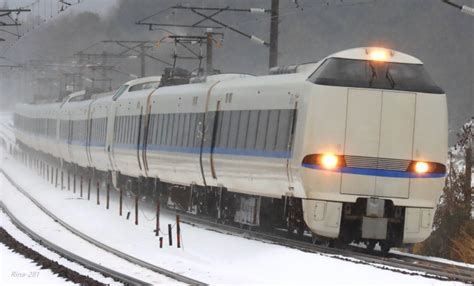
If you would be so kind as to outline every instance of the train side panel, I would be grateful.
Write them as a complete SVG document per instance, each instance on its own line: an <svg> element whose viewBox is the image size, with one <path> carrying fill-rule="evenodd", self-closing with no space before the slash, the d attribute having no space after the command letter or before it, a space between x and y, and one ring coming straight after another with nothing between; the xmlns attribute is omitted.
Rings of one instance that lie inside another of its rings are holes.
<svg viewBox="0 0 474 286"><path fill-rule="evenodd" d="M207 84L192 84L179 86L159 88L150 98L150 116L149 120L150 126L148 134L148 140L146 152L146 159L149 175L155 177L167 182L185 185L197 184L204 185L203 177L201 172L200 163L200 150L202 135L203 113L205 109L206 100L205 99L208 88Z"/></svg>
<svg viewBox="0 0 474 286"><path fill-rule="evenodd" d="M219 83L211 92L207 117L207 132L205 138L203 168L208 184L224 186L230 190L236 192L278 198L286 195L295 196L292 184L293 179L289 169L291 159L294 151L294 136L298 114L298 101L303 92L298 74L278 76L240 79Z"/></svg>
<svg viewBox="0 0 474 286"><path fill-rule="evenodd" d="M114 136L109 139L112 143L110 149L111 156L114 164L114 169L125 175L135 177L147 175L141 156L141 151L143 147L144 133L144 127L147 104L147 97L154 90L146 90L142 91L137 91L123 94L117 101L112 104L109 113L108 129L110 129L108 136Z"/></svg>
<svg viewBox="0 0 474 286"><path fill-rule="evenodd" d="M91 128L89 146L89 155L91 159L91 165L99 170L103 171L107 171L112 170L109 159L106 145L107 129L108 115L110 107L110 101L111 97L104 97L98 99L91 105L90 109L90 113L89 123Z"/></svg>

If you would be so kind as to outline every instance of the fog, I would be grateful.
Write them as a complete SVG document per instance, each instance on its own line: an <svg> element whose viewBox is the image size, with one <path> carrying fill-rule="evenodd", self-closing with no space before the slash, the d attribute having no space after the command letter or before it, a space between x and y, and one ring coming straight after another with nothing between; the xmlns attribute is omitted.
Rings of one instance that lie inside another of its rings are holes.
<svg viewBox="0 0 474 286"><path fill-rule="evenodd" d="M455 131L474 114L474 17L462 13L458 10L439 1L428 0L332 1L300 1L280 0L279 65L284 65L316 61L332 53L353 47L379 45L414 55L423 61L434 80L447 92L450 123L450 141L454 140ZM16 41L1 34L8 42L0 42L1 53L11 63L22 64L32 59L50 60L56 62L71 63L75 53L103 40L141 40L158 41L168 33L161 31L149 31L147 27L134 24L139 20L176 4L199 6L243 8L255 7L270 8L270 1L232 0L200 1L134 0L86 0L82 3L69 7L67 11L58 14L26 33L27 25L18 30L25 35ZM268 73L268 50L244 37L227 29L217 30L224 33L223 45L214 49L214 66L224 72L263 74ZM14 69L2 68L0 99L3 107L11 107L16 100L29 100L35 88L33 76ZM215 18L237 29L269 41L269 16L235 12L224 12ZM155 22L179 24L191 24L200 19L189 11L175 11L167 10L150 19ZM139 74L139 61L115 59L111 64L116 65L121 72L110 74L114 79L113 88L130 79L129 74ZM163 44L149 52L155 56L169 61L174 47L170 44ZM160 75L165 65L154 61L147 61L147 75ZM175 34L202 35L202 30L180 29L165 27ZM0 6L18 7L34 2L23 0L13 1L0 1ZM115 52L116 47L92 47L93 52ZM179 61L179 65L189 69L195 68L197 63L189 61ZM46 76L50 72L45 68L35 72ZM457 3L474 6L474 1L457 1Z"/></svg>

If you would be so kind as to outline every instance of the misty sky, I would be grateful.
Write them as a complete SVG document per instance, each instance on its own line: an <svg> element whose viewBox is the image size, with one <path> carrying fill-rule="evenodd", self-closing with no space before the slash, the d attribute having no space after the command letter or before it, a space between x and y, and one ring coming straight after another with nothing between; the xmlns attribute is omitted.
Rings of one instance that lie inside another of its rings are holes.
<svg viewBox="0 0 474 286"><path fill-rule="evenodd" d="M474 17L462 13L438 0L333 0L329 1L299 0L281 0L281 7L279 53L279 64L284 65L316 61L332 53L354 47L378 45L405 52L421 59L434 79L447 92L452 141L455 131L474 114ZM80 50L100 41L109 39L146 40L156 41L166 34L161 31L148 31L147 27L134 25L136 21L173 5L180 4L206 7L210 6L243 8L256 7L269 8L271 0L194 0L182 1L160 0L86 0L81 4L73 7L29 33L5 52L6 43L0 44L0 49L10 59L19 62L35 59L64 60ZM268 50L229 30L222 30L225 35L221 47L215 49L215 66L224 72L236 72L256 74L266 74L268 62ZM269 36L269 16L225 12L217 19L243 31L267 40ZM183 11L164 11L151 19L156 22L179 23L191 23L199 18ZM153 51L157 56L169 60L174 47L161 46ZM12 8L32 3L32 0L0 0L0 7L7 3ZM139 66L135 63L116 63L127 73L137 74ZM165 66L148 61L147 74L160 74ZM168 28L179 34L201 34L203 31ZM457 3L474 6L474 0L458 0ZM130 79L118 76L114 86ZM196 65L184 61L181 66L191 69ZM12 96L2 93L1 101ZM42 0L47 10L48 0Z"/></svg>

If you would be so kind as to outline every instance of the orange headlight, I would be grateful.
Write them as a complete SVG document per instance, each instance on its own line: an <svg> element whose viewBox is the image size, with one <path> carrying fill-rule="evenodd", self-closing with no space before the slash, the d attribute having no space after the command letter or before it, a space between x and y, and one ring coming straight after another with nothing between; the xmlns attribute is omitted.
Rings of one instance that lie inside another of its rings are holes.
<svg viewBox="0 0 474 286"><path fill-rule="evenodd" d="M337 167L338 165L338 157L332 154L322 154L320 158L322 167L323 167L326 169L333 169Z"/></svg>
<svg viewBox="0 0 474 286"><path fill-rule="evenodd" d="M389 60L389 58L393 56L393 52L390 50L382 48L373 48L371 49L367 49L366 52L369 57L370 60L373 61L385 61Z"/></svg>
<svg viewBox="0 0 474 286"><path fill-rule="evenodd" d="M331 153L325 153L321 154L311 154L304 157L303 162L304 165L308 165L319 168L329 170L333 170L339 168L345 167L346 165L344 156L340 155L335 155Z"/></svg>
<svg viewBox="0 0 474 286"><path fill-rule="evenodd" d="M429 170L429 164L425 162L416 162L415 165L415 172L421 174L427 173Z"/></svg>

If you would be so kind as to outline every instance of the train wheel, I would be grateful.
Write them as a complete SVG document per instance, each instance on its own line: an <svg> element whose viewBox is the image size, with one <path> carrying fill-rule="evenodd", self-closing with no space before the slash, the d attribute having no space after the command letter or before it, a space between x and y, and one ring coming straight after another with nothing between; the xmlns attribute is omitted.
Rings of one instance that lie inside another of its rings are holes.
<svg viewBox="0 0 474 286"><path fill-rule="evenodd" d="M381 244L381 250L383 255L386 256L387 256L391 248L390 244L388 242L384 242L382 243Z"/></svg>
<svg viewBox="0 0 474 286"><path fill-rule="evenodd" d="M290 239L294 237L294 229L290 224L287 229L287 238L291 238Z"/></svg>
<svg viewBox="0 0 474 286"><path fill-rule="evenodd" d="M296 230L297 232L297 236L299 239L303 239L304 235L305 227L305 225L301 225L301 223L297 226Z"/></svg>
<svg viewBox="0 0 474 286"><path fill-rule="evenodd" d="M376 242L371 240L365 243L366 244L366 248L369 252L373 252L376 245Z"/></svg>
<svg viewBox="0 0 474 286"><path fill-rule="evenodd" d="M319 240L317 235L311 232L312 240L312 244L320 244L320 240Z"/></svg>
<svg viewBox="0 0 474 286"><path fill-rule="evenodd" d="M322 245L323 245L327 247L332 248L336 247L336 241L333 239L329 239L324 241L323 240Z"/></svg>

